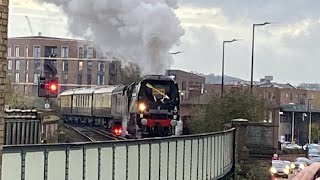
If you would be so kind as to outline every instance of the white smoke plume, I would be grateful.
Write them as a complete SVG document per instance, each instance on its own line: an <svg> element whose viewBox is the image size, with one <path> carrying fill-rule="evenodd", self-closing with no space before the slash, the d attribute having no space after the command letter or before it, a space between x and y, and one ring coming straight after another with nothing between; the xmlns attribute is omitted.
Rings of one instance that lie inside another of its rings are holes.
<svg viewBox="0 0 320 180"><path fill-rule="evenodd" d="M138 63L144 74L163 74L165 69L169 68L171 56L168 51L175 45L179 43L180 37L184 35L184 30L181 28L179 20L174 13L174 9L178 8L177 0L37 0L47 3L52 3L62 8L68 17L69 31L75 35L80 36L92 41L98 46L104 49L113 56L118 57L123 57L128 61Z"/></svg>

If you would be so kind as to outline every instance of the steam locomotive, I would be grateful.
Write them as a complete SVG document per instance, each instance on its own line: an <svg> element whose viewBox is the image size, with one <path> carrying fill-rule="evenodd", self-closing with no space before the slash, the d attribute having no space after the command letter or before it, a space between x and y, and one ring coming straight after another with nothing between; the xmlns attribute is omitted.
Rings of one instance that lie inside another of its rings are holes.
<svg viewBox="0 0 320 180"><path fill-rule="evenodd" d="M145 77L140 81L127 86L123 85L99 88L87 88L68 90L59 95L61 113L66 123L75 123L84 125L101 126L117 135L128 135L137 138L164 136L169 136L174 134L175 127L179 119L180 103L178 86L171 77L160 75L151 75Z"/></svg>

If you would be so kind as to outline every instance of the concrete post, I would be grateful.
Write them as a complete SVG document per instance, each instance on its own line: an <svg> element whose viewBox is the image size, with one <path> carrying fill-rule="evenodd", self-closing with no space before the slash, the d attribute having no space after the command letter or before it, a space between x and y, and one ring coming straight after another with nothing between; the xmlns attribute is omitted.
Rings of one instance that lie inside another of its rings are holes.
<svg viewBox="0 0 320 180"><path fill-rule="evenodd" d="M0 28L1 32L0 43L0 90L0 180L1 180L2 162L2 153L4 138L4 113L5 97L5 93L4 95L6 84L5 85L6 79L6 73L7 61L6 57L7 51L7 42L8 22L8 12L9 0L0 0Z"/></svg>
<svg viewBox="0 0 320 180"><path fill-rule="evenodd" d="M232 126L236 128L235 140L235 159L237 164L242 162L240 161L249 158L245 156L248 156L249 154L248 150L246 147L246 132L249 121L245 119L235 119L230 122L232 122Z"/></svg>

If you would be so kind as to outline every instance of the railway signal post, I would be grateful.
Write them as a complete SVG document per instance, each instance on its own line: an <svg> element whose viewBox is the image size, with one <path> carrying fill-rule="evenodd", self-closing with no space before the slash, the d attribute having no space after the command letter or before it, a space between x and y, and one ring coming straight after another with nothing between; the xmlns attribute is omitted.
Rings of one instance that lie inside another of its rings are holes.
<svg viewBox="0 0 320 180"><path fill-rule="evenodd" d="M47 61L44 65L44 72L45 70L44 76L41 75L39 79L38 86L38 97L44 97L46 102L45 105L45 109L49 109L50 108L49 99L52 98L57 98L58 94L59 87L58 82L58 77L56 77L57 71L55 67L50 63L47 63Z"/></svg>

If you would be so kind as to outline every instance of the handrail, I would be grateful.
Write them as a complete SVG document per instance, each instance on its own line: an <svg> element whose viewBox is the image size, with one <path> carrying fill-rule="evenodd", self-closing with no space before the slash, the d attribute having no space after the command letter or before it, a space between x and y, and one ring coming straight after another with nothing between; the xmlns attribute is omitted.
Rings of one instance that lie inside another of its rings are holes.
<svg viewBox="0 0 320 180"><path fill-rule="evenodd" d="M85 142L65 143L45 144L36 144L16 145L4 145L3 148L4 153L8 151L17 150L23 148L24 150L31 149L33 150L38 149L57 147L63 148L70 147L74 147L74 148L78 147L82 147L87 145L89 146L93 146L98 145L102 147L106 147L111 146L115 143L120 144L138 143L145 144L157 141L173 141L185 139L187 140L191 139L195 139L207 136L212 136L216 135L223 134L234 131L235 129L236 128L232 128L227 130L215 132L199 134L191 135L184 135L178 136L162 137L148 138L140 139L136 139L116 140L110 140L101 142Z"/></svg>

